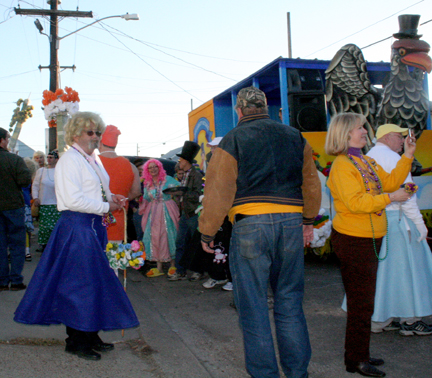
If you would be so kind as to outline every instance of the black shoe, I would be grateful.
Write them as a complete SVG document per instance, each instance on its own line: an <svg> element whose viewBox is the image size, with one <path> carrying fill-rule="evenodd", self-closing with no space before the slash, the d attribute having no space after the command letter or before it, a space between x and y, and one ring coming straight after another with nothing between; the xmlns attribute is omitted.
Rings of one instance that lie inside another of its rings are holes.
<svg viewBox="0 0 432 378"><path fill-rule="evenodd" d="M372 365L368 362L361 362L354 366L347 365L346 370L347 372L352 373L356 373L356 372L364 376L373 377L385 377L386 373L378 369Z"/></svg>
<svg viewBox="0 0 432 378"><path fill-rule="evenodd" d="M71 347L67 345L65 349L66 352L69 353L76 355L80 358L84 358L82 359L97 361L101 359L101 355L98 353L89 348L83 349L76 349Z"/></svg>
<svg viewBox="0 0 432 378"><path fill-rule="evenodd" d="M384 365L384 360L379 358L374 358L370 357L368 362L370 363L368 364L375 366L379 366Z"/></svg>
<svg viewBox="0 0 432 378"><path fill-rule="evenodd" d="M27 286L25 284L21 283L19 284L11 284L10 289L12 291L18 291L26 289Z"/></svg>
<svg viewBox="0 0 432 378"><path fill-rule="evenodd" d="M0 285L0 292L3 291L9 291L9 285Z"/></svg>
<svg viewBox="0 0 432 378"><path fill-rule="evenodd" d="M114 349L114 344L108 343L100 342L92 346L92 349L99 352L105 352L110 351Z"/></svg>
<svg viewBox="0 0 432 378"><path fill-rule="evenodd" d="M30 262L32 261L32 257L31 254L29 254L25 256L25 261Z"/></svg>

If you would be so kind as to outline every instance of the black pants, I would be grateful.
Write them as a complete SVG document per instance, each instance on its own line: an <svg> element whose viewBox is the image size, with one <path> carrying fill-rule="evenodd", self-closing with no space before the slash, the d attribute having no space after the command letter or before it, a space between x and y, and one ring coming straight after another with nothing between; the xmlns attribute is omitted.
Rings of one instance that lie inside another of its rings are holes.
<svg viewBox="0 0 432 378"><path fill-rule="evenodd" d="M98 335L98 332L86 332L77 330L70 327L66 327L66 332L69 337L66 340L67 346L73 349L77 350L90 349L96 344L102 341Z"/></svg>
<svg viewBox="0 0 432 378"><path fill-rule="evenodd" d="M340 233L333 229L331 236L332 245L335 252L340 261L342 278L347 298L347 320L345 346L345 365L355 365L360 362L366 362L370 359L369 349L371 330L371 319L374 309L374 303L378 262L377 258L374 251L372 238L364 238L345 235ZM376 252L379 252L382 244L382 237L375 239Z"/></svg>

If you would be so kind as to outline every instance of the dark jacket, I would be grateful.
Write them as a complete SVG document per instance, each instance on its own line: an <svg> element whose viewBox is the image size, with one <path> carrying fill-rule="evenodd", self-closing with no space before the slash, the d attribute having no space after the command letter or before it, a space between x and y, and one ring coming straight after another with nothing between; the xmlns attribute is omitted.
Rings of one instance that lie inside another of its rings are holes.
<svg viewBox="0 0 432 378"><path fill-rule="evenodd" d="M6 150L0 147L0 211L13 210L23 207L25 205L22 190L22 188L31 184L31 175L24 161L21 157Z"/></svg>
<svg viewBox="0 0 432 378"><path fill-rule="evenodd" d="M313 224L314 219L318 213L321 203L321 185L312 156L312 148L298 130L270 119L267 114L257 114L242 117L236 128L230 131L223 139L213 155L206 174L205 196L203 202L204 209L200 219L199 228L203 235L214 236L224 218L232 207L248 204L259 203L264 203L303 207L303 224L308 225Z"/></svg>
<svg viewBox="0 0 432 378"><path fill-rule="evenodd" d="M199 198L202 193L203 184L202 175L193 165L186 182L186 186L188 189L185 193L183 197L182 208L183 214L185 214L187 218L189 218L195 215L195 211L198 207L200 205Z"/></svg>

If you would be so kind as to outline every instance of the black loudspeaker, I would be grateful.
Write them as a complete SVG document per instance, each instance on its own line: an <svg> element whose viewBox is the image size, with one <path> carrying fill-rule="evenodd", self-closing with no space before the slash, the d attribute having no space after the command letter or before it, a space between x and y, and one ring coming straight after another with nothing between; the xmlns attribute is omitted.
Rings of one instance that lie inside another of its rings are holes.
<svg viewBox="0 0 432 378"><path fill-rule="evenodd" d="M327 131L327 119L326 112L325 95L321 93L297 93L293 94L289 94L288 98L290 125L298 129L303 132L322 131Z"/></svg>

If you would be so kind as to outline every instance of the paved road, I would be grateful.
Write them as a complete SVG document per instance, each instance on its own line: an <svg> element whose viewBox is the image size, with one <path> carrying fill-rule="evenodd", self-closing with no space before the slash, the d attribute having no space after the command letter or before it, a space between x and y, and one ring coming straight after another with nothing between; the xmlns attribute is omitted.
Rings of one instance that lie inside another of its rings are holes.
<svg viewBox="0 0 432 378"><path fill-rule="evenodd" d="M117 343L115 350L104 355L101 361L95 362L86 361L64 352L65 331L63 326L27 326L13 322L13 313L24 292L0 292L0 378L105 377L151 378L155 377L222 378L240 378L247 377L244 367L242 341L235 310L229 305L232 300L232 294L218 289L205 290L201 285L204 281L194 282L184 281L170 282L163 276L150 279L133 270L128 275L127 291L141 323L139 328L126 331L123 338L120 331L102 333L103 340ZM343 352L345 313L339 308L344 294L339 271L335 263L309 259L306 265L306 289L304 305L309 328L313 352L309 371L312 378L341 378L354 376L345 372L343 365ZM400 378L424 378L432 376L432 337L403 337L394 332L388 332L372 336L372 356L385 358L387 377ZM33 252L33 261L25 264L25 282L28 282L39 260L40 254Z"/></svg>

